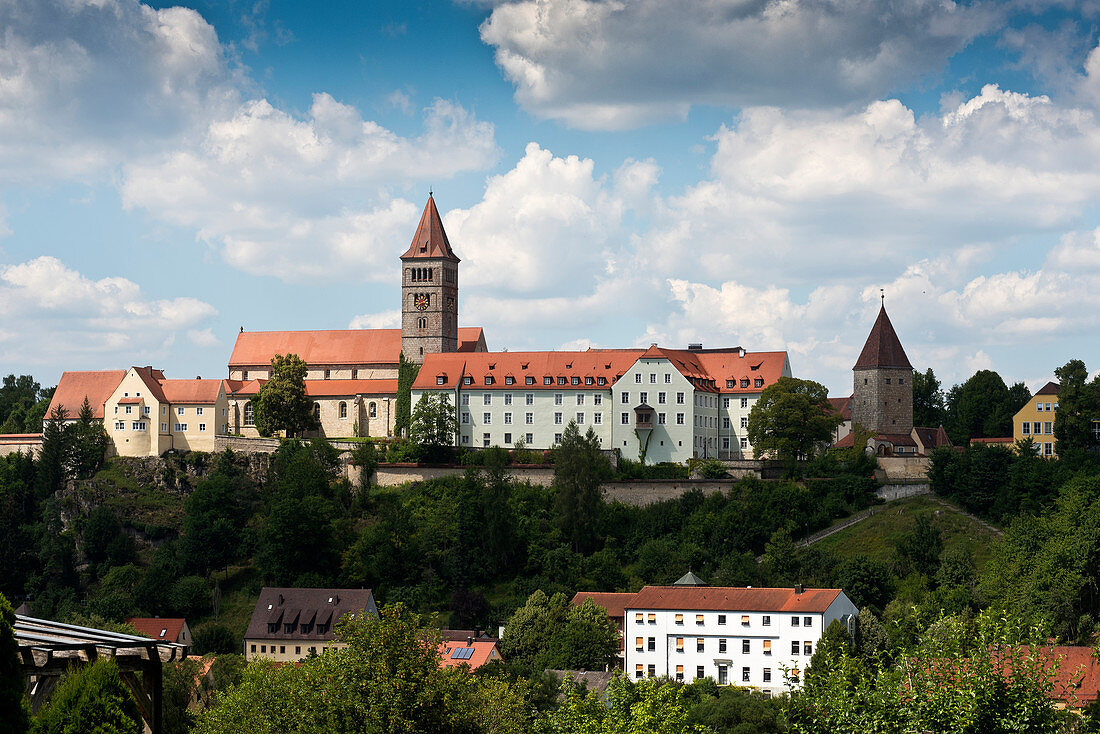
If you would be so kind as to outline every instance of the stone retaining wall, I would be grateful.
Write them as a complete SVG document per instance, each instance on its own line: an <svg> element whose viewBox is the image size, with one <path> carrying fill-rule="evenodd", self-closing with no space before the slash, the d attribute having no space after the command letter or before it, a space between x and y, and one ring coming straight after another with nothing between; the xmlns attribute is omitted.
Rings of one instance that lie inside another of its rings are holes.
<svg viewBox="0 0 1100 734"><path fill-rule="evenodd" d="M910 480L927 480L930 461L928 457L921 456L917 457L902 457L895 456L891 457L877 457L879 469L885 473L886 482Z"/></svg>
<svg viewBox="0 0 1100 734"><path fill-rule="evenodd" d="M644 506L671 499L675 499L690 491L697 489L708 495L729 490L735 480L730 479L710 480L643 480L612 482L603 484L604 497L607 502L620 502L627 505Z"/></svg>
<svg viewBox="0 0 1100 734"><path fill-rule="evenodd" d="M883 484L876 492L876 496L886 501L892 501L915 496L932 494L931 485L927 483L905 483L903 484Z"/></svg>

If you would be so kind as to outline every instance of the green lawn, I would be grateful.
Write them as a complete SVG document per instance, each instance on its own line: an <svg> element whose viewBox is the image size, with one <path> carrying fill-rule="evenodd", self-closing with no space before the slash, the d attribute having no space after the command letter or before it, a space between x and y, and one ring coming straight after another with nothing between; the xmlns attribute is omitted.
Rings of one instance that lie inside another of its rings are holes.
<svg viewBox="0 0 1100 734"><path fill-rule="evenodd" d="M897 541L912 529L918 516L932 516L933 525L942 533L945 548L968 546L973 556L976 568L980 571L990 556L992 543L996 536L984 527L962 514L921 495L877 506L874 515L813 545L842 559L861 554L889 563Z"/></svg>

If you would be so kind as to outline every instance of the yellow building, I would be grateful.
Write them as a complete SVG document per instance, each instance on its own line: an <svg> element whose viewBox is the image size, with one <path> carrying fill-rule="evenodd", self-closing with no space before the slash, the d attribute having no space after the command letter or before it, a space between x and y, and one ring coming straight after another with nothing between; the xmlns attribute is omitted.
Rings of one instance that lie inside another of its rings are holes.
<svg viewBox="0 0 1100 734"><path fill-rule="evenodd" d="M1038 448L1041 456L1052 457L1057 455L1055 444L1054 427L1055 416L1058 408L1058 393L1059 387L1056 383L1048 382L1015 414L1013 421L1013 440L1017 441L1031 439Z"/></svg>

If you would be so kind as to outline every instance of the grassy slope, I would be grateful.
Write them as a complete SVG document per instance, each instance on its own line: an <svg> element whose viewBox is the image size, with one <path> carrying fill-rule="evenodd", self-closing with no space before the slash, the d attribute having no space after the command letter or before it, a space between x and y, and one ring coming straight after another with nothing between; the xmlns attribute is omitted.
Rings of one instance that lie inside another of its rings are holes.
<svg viewBox="0 0 1100 734"><path fill-rule="evenodd" d="M898 540L912 529L918 517L931 514L934 526L942 533L945 548L969 546L979 573L989 557L994 534L960 512L950 509L927 497L919 496L889 503L876 507L874 515L813 545L842 559L861 554L887 562L891 561L891 555Z"/></svg>

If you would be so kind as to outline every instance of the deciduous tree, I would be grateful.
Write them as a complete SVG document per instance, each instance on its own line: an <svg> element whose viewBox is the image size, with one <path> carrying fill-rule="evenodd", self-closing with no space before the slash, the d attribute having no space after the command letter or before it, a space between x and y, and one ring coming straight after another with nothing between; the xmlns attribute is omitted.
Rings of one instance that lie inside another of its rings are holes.
<svg viewBox="0 0 1100 734"><path fill-rule="evenodd" d="M596 524L601 495L601 485L611 474L610 464L601 452L600 440L591 426L582 436L574 420L570 422L563 433L560 445L554 450L554 485L556 492L555 504L559 523L575 552L590 552L596 545Z"/></svg>
<svg viewBox="0 0 1100 734"><path fill-rule="evenodd" d="M835 428L842 422L842 418L834 411L828 401L828 390L818 382L781 376L776 382L764 389L759 400L753 406L748 417L747 435L757 455L772 453L778 458L790 461L812 457L816 447L829 441Z"/></svg>
<svg viewBox="0 0 1100 734"><path fill-rule="evenodd" d="M282 429L290 437L304 431L316 428L318 423L313 414L313 402L306 397L304 382L307 372L307 365L296 354L276 355L272 358L269 378L253 399L255 425L261 436L271 436Z"/></svg>

